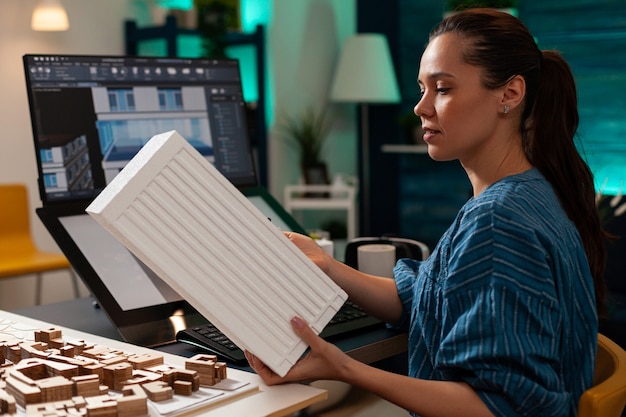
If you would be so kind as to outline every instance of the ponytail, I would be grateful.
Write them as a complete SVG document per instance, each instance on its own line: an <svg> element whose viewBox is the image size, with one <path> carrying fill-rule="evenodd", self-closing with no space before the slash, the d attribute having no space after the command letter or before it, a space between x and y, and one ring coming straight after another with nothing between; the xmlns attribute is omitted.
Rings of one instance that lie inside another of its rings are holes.
<svg viewBox="0 0 626 417"><path fill-rule="evenodd" d="M568 65L557 51L543 51L539 84L533 106L532 100L526 103L530 110L524 134L524 145L527 156L532 164L537 167L552 185L564 209L577 228L582 240L594 280L597 307L600 314L606 314L606 307L604 302L606 291L604 272L606 261L605 235L602 229L596 204L593 174L578 152L574 140L579 121L575 81Z"/></svg>

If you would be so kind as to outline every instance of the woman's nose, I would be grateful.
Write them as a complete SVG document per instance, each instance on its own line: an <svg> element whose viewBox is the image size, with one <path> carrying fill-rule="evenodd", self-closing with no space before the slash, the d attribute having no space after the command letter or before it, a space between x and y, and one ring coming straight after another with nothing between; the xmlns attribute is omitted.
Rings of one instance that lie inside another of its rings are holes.
<svg viewBox="0 0 626 417"><path fill-rule="evenodd" d="M425 94L420 97L420 99L414 107L414 113L418 116L422 118L426 118L434 116L434 110L432 105L432 101L430 100L426 94Z"/></svg>

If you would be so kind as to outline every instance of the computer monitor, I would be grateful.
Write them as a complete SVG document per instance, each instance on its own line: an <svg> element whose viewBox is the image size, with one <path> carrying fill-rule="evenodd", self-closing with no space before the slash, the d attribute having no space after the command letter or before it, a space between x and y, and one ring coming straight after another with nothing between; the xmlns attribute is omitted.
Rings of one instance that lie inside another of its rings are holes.
<svg viewBox="0 0 626 417"><path fill-rule="evenodd" d="M244 188L258 185L249 139L238 60L228 59L199 59L66 55L25 55L23 58L37 160L39 191L44 206L78 201L89 202L98 194L152 136L175 129L222 172L234 185Z"/></svg>

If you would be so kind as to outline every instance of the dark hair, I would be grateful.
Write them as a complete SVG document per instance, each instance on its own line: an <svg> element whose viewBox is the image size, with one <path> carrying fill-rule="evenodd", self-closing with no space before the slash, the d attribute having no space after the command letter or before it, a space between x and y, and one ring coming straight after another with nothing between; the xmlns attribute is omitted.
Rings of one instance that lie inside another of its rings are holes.
<svg viewBox="0 0 626 417"><path fill-rule="evenodd" d="M606 291L604 277L606 258L605 236L596 207L593 174L577 150L574 140L579 121L575 81L567 63L557 51L540 51L532 35L520 20L506 13L490 9L477 8L455 13L447 17L431 31L430 40L446 32L461 35L467 42L463 52L464 62L482 68L482 82L487 89L495 89L505 85L513 76L520 75L526 80L526 95L519 129L522 136L522 145L528 159L545 177L552 185L564 209L577 228L581 237L594 281L597 307L600 314L605 314L606 308L604 302Z"/></svg>

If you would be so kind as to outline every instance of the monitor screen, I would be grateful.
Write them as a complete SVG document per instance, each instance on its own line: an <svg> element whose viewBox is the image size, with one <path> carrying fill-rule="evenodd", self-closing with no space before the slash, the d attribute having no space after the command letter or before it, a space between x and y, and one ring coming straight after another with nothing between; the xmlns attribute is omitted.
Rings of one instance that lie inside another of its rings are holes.
<svg viewBox="0 0 626 417"><path fill-rule="evenodd" d="M24 64L39 176L39 189L43 205L92 200L111 180L152 136L175 129L223 173L235 185L242 188L258 185L249 139L238 61L229 59L197 59L63 55L24 55Z"/></svg>

